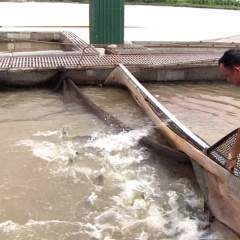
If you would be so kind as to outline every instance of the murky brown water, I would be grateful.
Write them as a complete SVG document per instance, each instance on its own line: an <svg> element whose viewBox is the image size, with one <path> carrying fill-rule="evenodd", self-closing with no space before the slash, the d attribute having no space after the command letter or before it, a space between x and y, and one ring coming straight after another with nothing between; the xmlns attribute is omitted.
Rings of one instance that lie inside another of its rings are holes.
<svg viewBox="0 0 240 240"><path fill-rule="evenodd" d="M240 99L239 88L236 87L227 83L203 84L177 84L159 85L153 84L152 86L148 84L147 89L174 115L186 126L193 132L202 138L211 145L233 130L239 127L240 111Z"/></svg>
<svg viewBox="0 0 240 240"><path fill-rule="evenodd" d="M0 53L5 53L24 52L37 51L41 51L58 50L65 51L65 46L57 43L43 43L36 41L35 43L34 40L28 42L27 40L25 41L20 42L20 39L19 42L13 42L13 41L8 43L0 42ZM7 39L8 41L10 40L8 39Z"/></svg>
<svg viewBox="0 0 240 240"><path fill-rule="evenodd" d="M143 135L152 134L151 124L126 90L113 88L83 87L84 92L96 103L128 125L134 127L134 131L116 134L83 106L72 103L64 104L60 95L47 90L23 90L0 93L1 159L1 167L0 171L2 182L0 189L0 239L120 239L139 239L143 240L162 239L200 239L208 223L204 217L203 208L203 200L196 185L190 164L177 163L172 159L162 159L136 144ZM227 84L196 85L192 84L170 85L156 85L147 84L147 89L152 93L181 121L210 144L216 141L238 126L239 103L238 89Z"/></svg>

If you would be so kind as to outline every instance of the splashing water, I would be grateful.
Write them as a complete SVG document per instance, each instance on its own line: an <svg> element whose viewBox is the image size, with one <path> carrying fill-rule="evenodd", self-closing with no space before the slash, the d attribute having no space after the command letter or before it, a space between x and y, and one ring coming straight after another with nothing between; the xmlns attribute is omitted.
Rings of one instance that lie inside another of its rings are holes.
<svg viewBox="0 0 240 240"><path fill-rule="evenodd" d="M41 213L38 218L31 214L32 218L26 219L26 223L20 224L9 220L0 224L0 237L11 238L25 236L37 239L47 238L56 239L99 239L103 240L112 239L137 239L141 240L168 239L190 240L199 239L205 233L203 229L208 225L203 210L203 200L192 187L189 179L169 179L167 183L162 177L168 174L168 169L161 165L151 164L150 158L157 158L144 148L140 147L138 143L142 136L146 136L149 132L141 129L117 134L100 132L95 132L87 138L81 138L61 136L62 129L51 132L38 132L30 139L18 141L17 146L28 148L35 157L35 161L42 165L49 183L58 188L57 197L54 201L52 193L47 186L43 193L36 196L36 201L41 202ZM64 129L70 134L75 131L69 127Z"/></svg>

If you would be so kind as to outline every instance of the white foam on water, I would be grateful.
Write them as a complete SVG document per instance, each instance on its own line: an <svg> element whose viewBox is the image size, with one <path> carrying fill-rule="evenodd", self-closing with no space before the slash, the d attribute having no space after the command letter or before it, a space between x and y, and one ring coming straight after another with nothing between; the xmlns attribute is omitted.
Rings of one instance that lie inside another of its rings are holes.
<svg viewBox="0 0 240 240"><path fill-rule="evenodd" d="M108 134L96 132L92 134L91 139L90 138L84 147L87 148L93 148L100 152L100 153L104 158L107 161L113 166L117 166L121 165L122 166L129 165L135 162L138 163L147 157L145 152L144 154L144 148L140 148L134 149L138 144L140 139L144 136L148 135L149 130L145 129L138 130L134 130L127 132L121 132L118 134Z"/></svg>
<svg viewBox="0 0 240 240"><path fill-rule="evenodd" d="M143 231L142 231L139 237L136 238L136 240L148 240L149 238L149 234Z"/></svg>
<svg viewBox="0 0 240 240"><path fill-rule="evenodd" d="M85 209L86 213L81 219L87 219L88 223L78 222L72 223L74 225L80 225L84 233L88 236L86 239L96 238L100 240L115 239L130 239L153 240L157 239L186 240L199 240L204 232L198 229L200 221L195 214L193 217L191 211L198 211L201 207L201 202L195 192L187 180L179 180L170 184L168 191L161 190L161 180L156 172L155 167L141 163L143 159L147 159L149 155L144 148L139 148L138 143L142 136L147 136L148 130L134 130L129 132L122 132L118 134L95 132L85 144L80 145L75 141L68 140L66 141L54 139L54 142L37 139L32 140L30 139L18 142L19 145L27 146L32 152L36 156L40 159L56 164L49 166L49 171L52 175L72 179L74 184L79 184L80 181L89 182L92 187L83 198L85 199L89 209ZM71 223L62 221L53 220L54 221L29 221L23 226L29 228L41 225L51 229L52 224L65 225L66 229ZM80 153L76 156L77 160L69 164L68 156L73 156L81 148ZM5 224L5 229L15 229L19 227L13 223ZM87 156L89 160L82 165L82 158ZM100 177L100 185L93 182ZM108 189L112 189L112 193L105 194ZM103 207L98 206L104 203ZM37 135L41 138L42 134ZM37 137L36 133L33 137ZM187 207L191 207L189 211Z"/></svg>
<svg viewBox="0 0 240 240"><path fill-rule="evenodd" d="M0 224L0 229L4 232L9 232L16 231L19 227L20 225L13 222L9 220L1 223Z"/></svg>
<svg viewBox="0 0 240 240"><path fill-rule="evenodd" d="M183 214L181 210L181 203L178 202L178 193L171 190L165 193L156 189L150 191L148 188L151 184L151 182L141 179L141 181L137 180L127 180L125 177L125 187L121 193L117 196L110 197L116 203L112 205L112 208L105 211L97 216L94 221L97 228L94 233L92 231L90 236L99 236L99 239L103 239L102 232L109 228L114 229L119 229L124 236L131 235L132 231L139 232L139 237L135 239L178 239L182 240L184 239L188 240L192 239L195 240L200 239L204 231L199 230L198 227L199 220L197 218L193 219L189 218L188 214ZM168 200L164 202L161 201L162 197L168 197ZM186 200L190 201L187 195L185 195ZM157 195L159 198L155 199ZM156 194L151 194L155 192Z"/></svg>
<svg viewBox="0 0 240 240"><path fill-rule="evenodd" d="M111 223L112 224L120 222L123 220L123 216L113 209L108 209L110 210L107 210L103 212L94 219L94 221L99 228L100 225L100 227L108 225Z"/></svg>
<svg viewBox="0 0 240 240"><path fill-rule="evenodd" d="M22 140L17 143L20 145L24 145L31 148L32 153L37 157L49 162L51 162L55 160L60 159L64 160L64 158L62 154L59 154L62 150L60 146L59 146L54 143L46 141L38 142L31 140Z"/></svg>
<svg viewBox="0 0 240 240"><path fill-rule="evenodd" d="M96 193L95 192L91 192L91 194L87 199L87 200L90 204L94 204L94 203L98 197Z"/></svg>
<svg viewBox="0 0 240 240"><path fill-rule="evenodd" d="M46 137L55 135L59 133L58 131L40 131L36 132L33 136L42 136Z"/></svg>
<svg viewBox="0 0 240 240"><path fill-rule="evenodd" d="M67 141L61 142L56 143L48 141L40 141L28 139L24 140L20 140L17 144L18 145L23 145L29 147L33 154L35 156L49 162L62 160L60 161L68 161L70 157L74 157L79 146L75 143L71 141Z"/></svg>
<svg viewBox="0 0 240 240"><path fill-rule="evenodd" d="M55 169L50 172L54 175L56 175L66 177L71 177L75 183L79 182L81 179L78 174L80 173L84 175L89 180L90 180L90 176L92 173L92 172L91 168L87 167L83 167L69 166L61 166L55 170Z"/></svg>
<svg viewBox="0 0 240 240"><path fill-rule="evenodd" d="M79 226L83 226L83 224L79 222L64 221L56 220L52 220L40 221L30 220L24 225L22 226L42 226L51 224L60 225L70 225Z"/></svg>
<svg viewBox="0 0 240 240"><path fill-rule="evenodd" d="M87 147L91 147L96 148L107 151L107 152L116 151L121 151L127 149L125 148L130 148L137 145L139 141L143 136L147 136L149 131L150 130L144 129L140 129L142 130L134 130L127 132L121 132L118 134L108 134L96 132L92 134L91 138L85 146Z"/></svg>

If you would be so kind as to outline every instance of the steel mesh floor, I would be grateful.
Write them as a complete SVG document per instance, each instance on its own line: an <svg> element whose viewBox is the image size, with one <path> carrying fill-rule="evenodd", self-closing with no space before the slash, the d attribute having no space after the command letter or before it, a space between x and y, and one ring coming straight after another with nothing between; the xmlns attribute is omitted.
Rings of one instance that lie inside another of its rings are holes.
<svg viewBox="0 0 240 240"><path fill-rule="evenodd" d="M39 68L47 68L49 69L61 67L73 68L80 67L113 66L117 64L121 63L125 65L142 66L150 67L151 66L159 66L175 64L187 63L191 64L192 63L216 63L222 54L219 53L212 54L162 54L140 55L115 55L93 56L85 56L80 54L77 56L75 55L71 56L70 54L66 56L43 56L35 57L37 56L29 57L31 56L17 57L0 57L0 69L8 69Z"/></svg>
<svg viewBox="0 0 240 240"><path fill-rule="evenodd" d="M130 52L129 54L106 54L102 56L100 54L93 46L88 44L82 40L72 32L62 32L70 42L74 44L80 51L65 52L58 54L50 55L49 53L45 55L42 54L38 56L37 55L29 56L26 55L22 56L14 56L14 54L7 56L0 56L0 70L13 69L55 69L60 67L71 68L101 67L105 66L112 67L120 63L121 63L127 66L140 66L144 67L163 66L187 64L202 64L204 65L212 63L216 63L222 54L222 52L213 52L205 53L207 52L191 53L172 53L138 54L131 54L131 51L136 49L135 44L125 46ZM145 47L139 47L142 49ZM137 48L139 48L138 44Z"/></svg>
<svg viewBox="0 0 240 240"><path fill-rule="evenodd" d="M67 37L67 39L73 43L80 52L85 52L83 53L88 54L86 53L96 55L100 54L98 52L92 45L88 44L81 39L73 33L68 31L63 31L62 34Z"/></svg>

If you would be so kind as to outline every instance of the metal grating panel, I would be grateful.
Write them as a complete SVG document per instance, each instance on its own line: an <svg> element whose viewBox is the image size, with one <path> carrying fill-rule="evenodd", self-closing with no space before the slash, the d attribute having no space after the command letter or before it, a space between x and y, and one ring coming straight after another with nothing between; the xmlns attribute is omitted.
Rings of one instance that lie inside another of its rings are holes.
<svg viewBox="0 0 240 240"><path fill-rule="evenodd" d="M226 166L226 161L227 157L233 146L236 140L238 129L236 129L230 133L213 145L208 149L207 150L207 154L209 157L220 165L224 167ZM233 172L236 176L240 177L240 161L238 160L233 170Z"/></svg>
<svg viewBox="0 0 240 240"><path fill-rule="evenodd" d="M44 68L51 69L60 67L73 68L80 67L113 66L117 64L121 63L128 66L130 65L147 67L152 66L165 66L173 64L176 65L184 64L199 63L206 64L207 62L212 63L216 62L220 57L221 53L198 54L162 54L140 55L113 55L95 56L83 55L73 55L69 54L66 56L41 56L35 57L25 56L19 57L15 56L11 57L0 57L0 69L22 69L26 68L29 69Z"/></svg>
<svg viewBox="0 0 240 240"><path fill-rule="evenodd" d="M62 34L66 36L77 48L79 50L82 52L90 54L90 53L94 55L94 54L99 55L99 53L92 45L88 44L78 37L78 36L71 32L67 31L63 31Z"/></svg>

